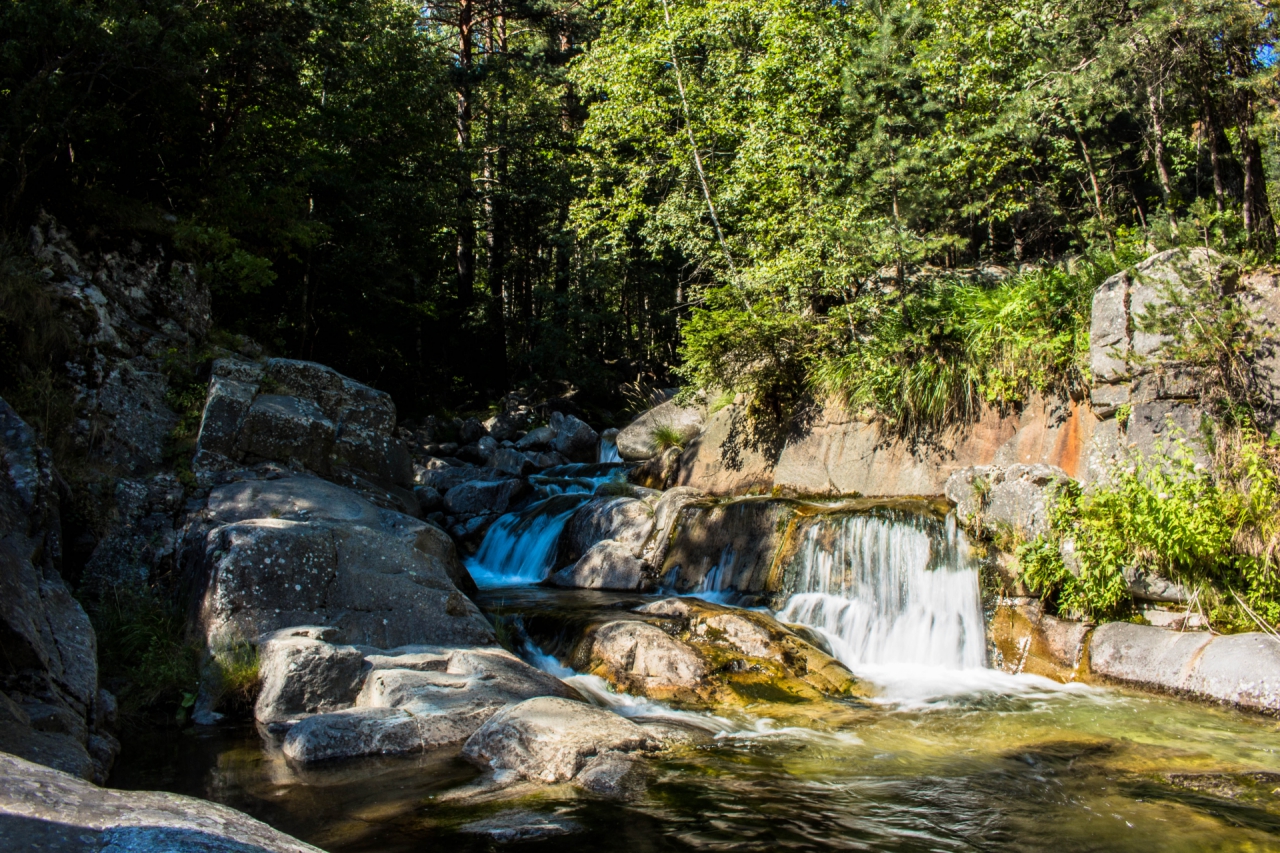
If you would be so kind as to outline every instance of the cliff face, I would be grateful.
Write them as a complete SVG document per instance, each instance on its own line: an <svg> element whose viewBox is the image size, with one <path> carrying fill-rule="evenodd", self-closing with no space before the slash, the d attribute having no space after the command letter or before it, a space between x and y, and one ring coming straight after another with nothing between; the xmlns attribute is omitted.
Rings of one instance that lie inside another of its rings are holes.
<svg viewBox="0 0 1280 853"><path fill-rule="evenodd" d="M95 635L86 613L67 588L60 573L63 552L59 502L63 486L45 449L41 448L35 434L7 403L0 399L0 658L0 750L86 778L102 782L119 747L107 730L114 716L114 698L98 688L97 648Z"/></svg>

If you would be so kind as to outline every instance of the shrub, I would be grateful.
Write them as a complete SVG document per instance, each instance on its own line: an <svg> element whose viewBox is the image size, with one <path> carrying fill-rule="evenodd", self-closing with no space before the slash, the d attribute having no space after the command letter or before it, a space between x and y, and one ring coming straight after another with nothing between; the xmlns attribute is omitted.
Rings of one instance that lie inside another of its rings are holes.
<svg viewBox="0 0 1280 853"><path fill-rule="evenodd" d="M98 639L100 672L103 683L118 694L122 716L126 723L138 723L145 714L152 711L176 712L195 695L199 683L201 647L187 638L184 615L181 608L150 593L117 591L96 602L89 612Z"/></svg>
<svg viewBox="0 0 1280 853"><path fill-rule="evenodd" d="M1158 448L1145 460L1134 454L1128 465L1114 469L1108 482L1087 492L1073 481L1060 486L1051 509L1051 531L1018 550L1024 581L1032 590L1055 599L1060 610L1080 612L1097 617L1116 617L1124 613L1129 600L1123 571L1130 567L1150 568L1195 590L1203 603L1215 608L1219 622L1241 625L1250 621L1231 609L1247 607L1272 626L1280 619L1280 576L1276 555L1280 547L1280 477L1277 473L1276 448L1247 427L1220 441L1218 465L1211 467L1197 462L1194 453L1181 438L1175 438L1172 448ZM1070 540L1074 547L1073 567L1068 567L1061 554L1063 543Z"/></svg>

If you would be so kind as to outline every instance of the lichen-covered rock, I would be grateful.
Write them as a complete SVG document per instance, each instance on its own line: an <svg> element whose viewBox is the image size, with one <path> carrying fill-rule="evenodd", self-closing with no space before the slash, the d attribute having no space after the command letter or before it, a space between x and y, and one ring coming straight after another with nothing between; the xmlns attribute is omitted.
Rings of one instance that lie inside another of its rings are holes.
<svg viewBox="0 0 1280 853"><path fill-rule="evenodd" d="M389 534L441 564L454 585L470 596L475 590L474 584L459 558L452 540L436 526L404 514L376 506L356 492L320 478L303 474L287 476L272 475L268 478L249 477L212 488L203 510L198 513L199 523L191 525L188 537L205 535L211 527L262 518L304 522L329 522L354 525Z"/></svg>
<svg viewBox="0 0 1280 853"><path fill-rule="evenodd" d="M316 848L300 842L236 810L204 800L169 793L125 791L100 788L64 773L0 753L0 848L12 851L46 851L50 853L267 853L322 853Z"/></svg>
<svg viewBox="0 0 1280 853"><path fill-rule="evenodd" d="M607 623L596 630L591 640L590 657L596 664L595 669L608 671L611 681L633 692L648 696L670 694L682 689L691 692L700 687L712 668L694 648L670 636L660 628L642 621L627 620Z"/></svg>
<svg viewBox="0 0 1280 853"><path fill-rule="evenodd" d="M660 430L669 430L679 439L682 446L697 436L702 430L706 417L705 409L700 406L679 406L673 400L669 400L643 413L631 424L619 431L616 442L619 455L626 461L638 461L651 459L662 449L654 434Z"/></svg>
<svg viewBox="0 0 1280 853"><path fill-rule="evenodd" d="M623 755L650 752L660 748L660 741L648 731L613 712L560 698L533 698L496 714L467 741L462 756L485 770L510 773L530 781L548 783L569 781L585 769L592 760L605 755Z"/></svg>
<svg viewBox="0 0 1280 853"><path fill-rule="evenodd" d="M1065 472L1054 466L1038 464L1034 465L976 466L957 470L948 478L945 489L946 497L955 504L958 521L970 529L981 529L992 535L1011 535L1028 541L1049 530L1049 510L1056 490L1069 479Z"/></svg>
<svg viewBox="0 0 1280 853"><path fill-rule="evenodd" d="M345 524L255 519L215 528L200 544L197 559L201 576L206 579L200 601L199 624L206 641L213 646L252 637L296 624L326 624L336 627L345 641L386 647L416 643L492 643L492 630L477 608L456 588L443 564L386 533Z"/></svg>

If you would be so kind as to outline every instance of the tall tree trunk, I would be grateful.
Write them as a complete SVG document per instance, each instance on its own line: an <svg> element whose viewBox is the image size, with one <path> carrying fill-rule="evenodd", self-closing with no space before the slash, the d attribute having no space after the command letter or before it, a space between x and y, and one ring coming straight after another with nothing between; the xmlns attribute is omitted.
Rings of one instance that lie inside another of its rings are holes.
<svg viewBox="0 0 1280 853"><path fill-rule="evenodd" d="M496 389L506 392L508 384L507 338L505 321L506 301L507 233L503 189L506 177L506 131L507 127L506 88L500 82L490 88L493 94L486 112L486 133L484 161L485 182L484 198L486 218L486 270L489 295L488 319L491 341L489 356L492 364L492 383ZM486 42L490 57L505 56L507 52L505 18L500 12L490 22Z"/></svg>
<svg viewBox="0 0 1280 853"><path fill-rule="evenodd" d="M1271 212L1266 184L1266 178L1260 145L1252 134L1254 119L1254 107L1251 97L1241 97L1242 105L1238 128L1241 148L1244 184L1243 217L1250 244L1265 255L1274 251L1276 243L1276 233L1275 222Z"/></svg>
<svg viewBox="0 0 1280 853"><path fill-rule="evenodd" d="M457 204L456 297L461 308L468 308L473 300L474 283L475 226L472 208L473 199L471 141L472 107L472 56L473 0L458 0L458 82L456 115L459 162Z"/></svg>
<svg viewBox="0 0 1280 853"><path fill-rule="evenodd" d="M1163 105L1163 92L1152 86L1148 86L1148 107L1150 112L1153 153L1160 184L1166 214L1169 218L1173 237L1178 237L1178 225L1174 208L1172 182L1165 161L1164 131L1162 115Z"/></svg>
<svg viewBox="0 0 1280 853"><path fill-rule="evenodd" d="M1220 214L1225 211L1226 181L1225 183L1222 145L1220 140L1221 130L1211 105L1206 97L1203 112L1203 134L1208 142L1214 189L1216 211Z"/></svg>

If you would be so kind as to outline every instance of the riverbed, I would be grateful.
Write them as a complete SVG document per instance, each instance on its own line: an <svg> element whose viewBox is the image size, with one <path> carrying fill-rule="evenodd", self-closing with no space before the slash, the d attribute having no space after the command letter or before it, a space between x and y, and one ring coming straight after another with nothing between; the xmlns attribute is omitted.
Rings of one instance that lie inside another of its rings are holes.
<svg viewBox="0 0 1280 853"><path fill-rule="evenodd" d="M435 849L489 850L499 838L534 836L517 842L521 850L596 851L736 850L1170 850L1280 850L1280 721L1161 696L1008 675L992 670L902 665L859 672L881 690L871 703L851 700L819 725L755 716L749 707L731 717L675 711L651 702L612 697L619 709L634 716L673 714L707 736L658 760L648 793L627 804L597 800L567 785L521 793L455 798L476 782L477 773L451 750L422 757L363 759L302 771L292 768L249 727L146 734L130 737L110 784L125 788L170 790L231 805L333 853ZM484 595L490 610L533 620L596 606L615 610L648 598L511 587ZM545 667L557 665L527 643L523 653ZM583 683L587 695L602 687Z"/></svg>

